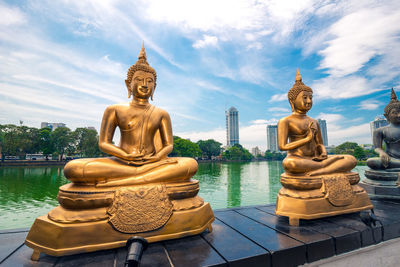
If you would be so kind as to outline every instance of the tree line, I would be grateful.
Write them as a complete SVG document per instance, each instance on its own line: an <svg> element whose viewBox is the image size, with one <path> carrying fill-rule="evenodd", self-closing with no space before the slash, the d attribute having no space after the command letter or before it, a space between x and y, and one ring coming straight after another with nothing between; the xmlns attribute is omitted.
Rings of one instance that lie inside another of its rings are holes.
<svg viewBox="0 0 400 267"><path fill-rule="evenodd" d="M73 131L66 127L58 127L53 131L49 128L44 128L40 129L32 127L22 126L18 126L11 124L0 125L0 151L3 160L7 156L17 156L22 159L28 154L42 153L46 158L50 156L62 159L64 155L83 157L92 157L107 156L98 148L98 134L95 129L81 128L77 128ZM203 159L242 160L240 161L252 160L254 157L249 151L239 144L236 144L223 150L221 143L211 139L194 142L174 135L174 147L170 155L178 157L190 157ZM334 154L349 154L354 156L358 160L365 160L371 157L375 157L378 155L372 150L366 150L360 147L357 143L351 142L345 142L335 148ZM282 153L266 151L264 155L257 155L256 159L261 160L283 160L286 155Z"/></svg>
<svg viewBox="0 0 400 267"><path fill-rule="evenodd" d="M346 142L342 144L336 147L335 146L334 153L337 154L348 154L352 155L358 160L362 161L372 157L378 157L379 155L372 149L364 149L354 142Z"/></svg>
<svg viewBox="0 0 400 267"><path fill-rule="evenodd" d="M64 155L70 155L82 157L96 157L106 155L98 149L98 135L97 130L85 128L78 128L73 131L66 127L58 127L53 131L49 128L42 128L40 129L32 127L11 125L13 124L9 124L5 125L0 125L0 150L3 161L6 156L17 156L21 159L24 159L26 154L30 154L43 153L47 160L48 156L57 157L60 161Z"/></svg>

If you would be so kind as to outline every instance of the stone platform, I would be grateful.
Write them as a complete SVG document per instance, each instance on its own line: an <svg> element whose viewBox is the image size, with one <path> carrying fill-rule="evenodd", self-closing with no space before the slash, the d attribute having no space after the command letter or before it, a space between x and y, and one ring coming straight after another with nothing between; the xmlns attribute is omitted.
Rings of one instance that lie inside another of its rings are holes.
<svg viewBox="0 0 400 267"><path fill-rule="evenodd" d="M217 210L215 214L216 219L213 225L213 232L209 233L205 231L200 235L173 240L152 243L144 254L142 260L142 266L247 266L296 266L308 263L316 263L323 259L346 256L349 252L356 253L364 248L373 249L376 244L400 237L400 204L388 201L371 201L375 208L375 213L383 224L370 228L361 221L359 213L355 213L309 221L300 220L300 227L289 226L287 218L275 216L275 205L268 205ZM126 247L70 256L54 257L42 254L38 262L29 260L33 250L23 244L29 229L0 231L0 266L123 266L127 252Z"/></svg>
<svg viewBox="0 0 400 267"><path fill-rule="evenodd" d="M368 194L371 199L384 199L389 200L400 201L400 193L399 178L400 170L388 171L381 171L369 169L365 171L366 178L358 184L366 190Z"/></svg>

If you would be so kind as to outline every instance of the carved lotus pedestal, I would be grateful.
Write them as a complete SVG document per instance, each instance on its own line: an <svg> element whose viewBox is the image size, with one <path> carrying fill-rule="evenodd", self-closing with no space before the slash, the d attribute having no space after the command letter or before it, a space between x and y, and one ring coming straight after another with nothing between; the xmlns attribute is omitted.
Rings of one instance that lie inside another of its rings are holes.
<svg viewBox="0 0 400 267"><path fill-rule="evenodd" d="M368 193L371 199L386 199L391 200L400 201L400 169L377 170L369 169L365 171L366 180L365 178L360 184Z"/></svg>
<svg viewBox="0 0 400 267"><path fill-rule="evenodd" d="M369 199L366 191L357 184L360 179L358 173L351 172L318 176L294 176L284 173L281 176L281 182L283 186L280 190L278 195L275 214L288 217L290 225L299 226L299 219L313 219L372 209L373 207Z"/></svg>
<svg viewBox="0 0 400 267"><path fill-rule="evenodd" d="M125 246L127 239L134 235L142 236L150 242L154 242L198 234L207 229L212 230L211 224L215 219L209 203L205 202L197 194L199 190L199 184L197 180L191 180L186 182L163 184L154 184L140 186L97 188L93 186L76 185L72 183L60 187L58 198L60 205L52 210L45 216L37 217L25 241L26 245L34 249L32 259L38 259L41 252L55 256L60 256L94 251L115 248Z"/></svg>

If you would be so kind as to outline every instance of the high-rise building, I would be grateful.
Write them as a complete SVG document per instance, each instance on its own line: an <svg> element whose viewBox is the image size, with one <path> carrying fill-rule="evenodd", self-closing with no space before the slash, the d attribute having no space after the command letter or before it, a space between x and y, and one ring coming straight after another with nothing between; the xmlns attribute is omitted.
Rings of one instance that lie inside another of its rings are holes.
<svg viewBox="0 0 400 267"><path fill-rule="evenodd" d="M266 132L267 130L267 150L269 150L271 152L277 152L279 151L278 140L278 130L277 125L267 125Z"/></svg>
<svg viewBox="0 0 400 267"><path fill-rule="evenodd" d="M226 126L227 142L227 146L232 146L235 144L239 144L239 126L238 115L238 111L236 108L232 107L227 111L225 112L226 114Z"/></svg>
<svg viewBox="0 0 400 267"><path fill-rule="evenodd" d="M328 146L328 142L327 127L326 120L320 119L318 119L318 124L320 125L321 133L323 141L323 144L325 147Z"/></svg>
<svg viewBox="0 0 400 267"><path fill-rule="evenodd" d="M378 116L373 120L375 121L370 122L371 137L373 138L373 134L376 129L386 126L389 124L387 120L383 117L382 116Z"/></svg>
<svg viewBox="0 0 400 267"><path fill-rule="evenodd" d="M51 129L51 130L55 130L57 128L62 127L66 127L66 124L62 123L54 123L42 122L41 124L41 128L45 128L47 127Z"/></svg>
<svg viewBox="0 0 400 267"><path fill-rule="evenodd" d="M256 157L259 155L262 155L263 154L259 148L258 146L255 147L251 149L251 154Z"/></svg>

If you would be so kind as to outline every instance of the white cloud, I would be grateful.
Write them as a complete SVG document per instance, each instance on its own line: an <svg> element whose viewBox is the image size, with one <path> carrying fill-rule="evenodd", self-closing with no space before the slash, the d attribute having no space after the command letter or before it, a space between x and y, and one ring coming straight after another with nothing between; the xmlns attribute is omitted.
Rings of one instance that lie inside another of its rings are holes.
<svg viewBox="0 0 400 267"><path fill-rule="evenodd" d="M285 0L272 0L256 1L238 0L234 1L226 0L198 0L188 1L174 0L168 1L148 0L142 2L146 16L153 21L160 23L166 23L178 28L189 35L197 31L205 33L212 33L221 39L230 40L234 38L238 40L242 40L244 35L246 40L253 41L267 35L274 34L280 37L288 36L294 29L298 28L306 18L314 9L314 1L310 0L305 1Z"/></svg>
<svg viewBox="0 0 400 267"><path fill-rule="evenodd" d="M321 99L332 99L330 98L339 99L343 99L367 95L380 90L372 87L373 86L366 78L359 76L354 75L340 78L336 78L331 76L315 81L311 86L313 89L316 96Z"/></svg>
<svg viewBox="0 0 400 267"><path fill-rule="evenodd" d="M361 69L368 61L377 56L385 55L388 47L393 42L400 43L397 37L400 32L400 16L398 16L399 6L396 8L389 6L366 8L353 12L345 16L335 23L329 29L327 33L334 37L326 42L327 47L319 52L323 57L320 67L326 68L331 75L339 77L353 73Z"/></svg>
<svg viewBox="0 0 400 267"><path fill-rule="evenodd" d="M289 108L279 107L271 107L267 109L267 111L274 112L290 112L290 109Z"/></svg>
<svg viewBox="0 0 400 267"><path fill-rule="evenodd" d="M372 143L370 131L370 127L369 123L363 123L365 124L356 125L344 128L341 128L337 130L333 130L329 129L329 126L327 126L328 130L328 136L329 144L331 144L338 145L348 141L353 142L355 142L359 144L370 144Z"/></svg>
<svg viewBox="0 0 400 267"><path fill-rule="evenodd" d="M3 3L0 3L0 25L5 26L16 25L23 24L27 22L27 19L25 15L22 11L15 7L11 7L7 6Z"/></svg>
<svg viewBox="0 0 400 267"><path fill-rule="evenodd" d="M263 47L262 43L260 42L256 42L249 44L246 49L249 50L255 49L257 50L261 50Z"/></svg>
<svg viewBox="0 0 400 267"><path fill-rule="evenodd" d="M261 119L250 121L251 124L263 124L265 126L269 124L277 124L278 120L278 119L273 118L269 120L268 120Z"/></svg>
<svg viewBox="0 0 400 267"><path fill-rule="evenodd" d="M367 144L371 143L370 127L369 123L365 123L351 126L347 127L343 127L344 122L345 122L349 119L340 114L328 113L320 113L317 118L326 120L327 122L328 141L329 145L338 145L348 141L352 142L356 142L359 144Z"/></svg>
<svg viewBox="0 0 400 267"><path fill-rule="evenodd" d="M199 48L203 48L207 46L217 47L218 45L218 38L214 36L207 35L203 35L203 39L201 40L197 40L193 45L193 47L199 49Z"/></svg>
<svg viewBox="0 0 400 267"><path fill-rule="evenodd" d="M361 110L375 110L379 108L380 107L382 107L383 103L379 101L375 100L365 100L360 103L359 108Z"/></svg>
<svg viewBox="0 0 400 267"><path fill-rule="evenodd" d="M276 102L283 101L288 99L287 97L287 93L283 93L285 94L277 94L273 95L269 101L267 102L273 103L271 102Z"/></svg>

